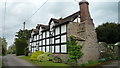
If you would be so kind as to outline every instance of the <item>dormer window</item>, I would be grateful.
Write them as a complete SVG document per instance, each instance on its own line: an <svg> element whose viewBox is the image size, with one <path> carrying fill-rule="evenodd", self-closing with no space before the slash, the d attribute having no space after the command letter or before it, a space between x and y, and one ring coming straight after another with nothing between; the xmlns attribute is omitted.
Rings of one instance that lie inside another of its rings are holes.
<svg viewBox="0 0 120 68"><path fill-rule="evenodd" d="M54 28L53 28L55 25L53 21L52 20L50 27L50 31L52 35L54 31Z"/></svg>
<svg viewBox="0 0 120 68"><path fill-rule="evenodd" d="M40 27L39 32L40 36L42 33L41 30L42 32L42 27Z"/></svg>

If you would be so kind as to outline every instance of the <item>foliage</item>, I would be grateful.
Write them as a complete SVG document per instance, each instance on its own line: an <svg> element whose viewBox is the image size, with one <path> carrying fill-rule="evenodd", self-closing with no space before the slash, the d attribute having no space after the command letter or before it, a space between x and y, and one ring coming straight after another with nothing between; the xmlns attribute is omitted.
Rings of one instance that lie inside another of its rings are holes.
<svg viewBox="0 0 120 68"><path fill-rule="evenodd" d="M109 44L112 43L114 44L120 41L120 31L119 33L120 29L120 24L112 23L107 23L109 22L105 23L101 25L100 25L96 28L97 36L99 42L105 42Z"/></svg>
<svg viewBox="0 0 120 68"><path fill-rule="evenodd" d="M62 61L62 59L58 56L56 56L53 58L53 62L57 63L61 63Z"/></svg>
<svg viewBox="0 0 120 68"><path fill-rule="evenodd" d="M102 48L100 53L101 57L100 58L113 57L115 56L115 48L114 44L109 44L102 42L101 45L103 49Z"/></svg>
<svg viewBox="0 0 120 68"><path fill-rule="evenodd" d="M79 58L84 54L81 52L82 46L81 45L77 45L77 43L74 36L70 36L70 39L67 43L68 48L68 52L70 60L74 61L74 63L75 61L77 65L77 59L81 59Z"/></svg>
<svg viewBox="0 0 120 68"><path fill-rule="evenodd" d="M24 38L25 40L29 40L29 38L31 34L31 30L21 30L17 32L16 31L17 35L14 35L19 39Z"/></svg>
<svg viewBox="0 0 120 68"><path fill-rule="evenodd" d="M24 55L27 56L28 56L29 51L28 47L24 49Z"/></svg>
<svg viewBox="0 0 120 68"><path fill-rule="evenodd" d="M24 55L24 48L26 48L28 44L27 43L27 39L26 41L23 37L22 39L16 39L15 43L16 47L16 54L17 56L22 55Z"/></svg>
<svg viewBox="0 0 120 68"><path fill-rule="evenodd" d="M45 52L41 51L37 51L35 52L30 56L30 60L34 60L33 61L37 60L38 55L41 55Z"/></svg>
<svg viewBox="0 0 120 68"><path fill-rule="evenodd" d="M7 54L15 54L16 52L16 48L14 44L12 44L12 45L8 47Z"/></svg>
<svg viewBox="0 0 120 68"><path fill-rule="evenodd" d="M7 49L6 50L7 46L7 43L5 38L1 38L0 36L0 55L6 55Z"/></svg>
<svg viewBox="0 0 120 68"><path fill-rule="evenodd" d="M48 68L48 66L53 66L51 67L56 66L58 67L59 66L64 66L64 68L70 68L66 66L70 66L69 65L61 63L55 63L51 61L42 62L36 61L30 61L30 59L28 56L22 56L22 58L29 61L34 64L38 65L39 66L44 66L44 68L47 67Z"/></svg>
<svg viewBox="0 0 120 68"><path fill-rule="evenodd" d="M95 64L96 64L100 63L96 60L90 60L86 63L84 63L79 66L91 66Z"/></svg>
<svg viewBox="0 0 120 68"><path fill-rule="evenodd" d="M31 34L31 30L22 30L18 31L15 39L15 43L14 43L16 47L16 55L24 55L24 50L27 46L28 48L28 41Z"/></svg>
<svg viewBox="0 0 120 68"><path fill-rule="evenodd" d="M45 53L38 56L37 59L37 60L41 62L44 61L48 61L52 60L52 53L46 52Z"/></svg>

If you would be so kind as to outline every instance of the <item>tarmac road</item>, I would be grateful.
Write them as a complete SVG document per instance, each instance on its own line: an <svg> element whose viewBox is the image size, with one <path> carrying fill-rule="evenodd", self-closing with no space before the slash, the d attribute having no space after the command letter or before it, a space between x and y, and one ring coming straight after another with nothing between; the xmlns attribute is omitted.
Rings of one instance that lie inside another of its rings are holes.
<svg viewBox="0 0 120 68"><path fill-rule="evenodd" d="M20 58L20 57L13 55L7 55L3 57L3 64L4 64L3 68L42 68L40 67L39 67L25 60Z"/></svg>

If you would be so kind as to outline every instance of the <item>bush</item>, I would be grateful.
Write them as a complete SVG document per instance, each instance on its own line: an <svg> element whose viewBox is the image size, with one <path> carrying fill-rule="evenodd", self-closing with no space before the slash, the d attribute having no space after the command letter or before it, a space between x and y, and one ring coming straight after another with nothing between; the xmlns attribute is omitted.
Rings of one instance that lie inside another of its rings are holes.
<svg viewBox="0 0 120 68"><path fill-rule="evenodd" d="M57 63L61 63L62 61L62 59L60 57L56 56L53 58L53 62Z"/></svg>
<svg viewBox="0 0 120 68"><path fill-rule="evenodd" d="M37 59L37 60L41 62L44 61L51 61L52 59L52 53L46 52L45 53L38 56Z"/></svg>
<svg viewBox="0 0 120 68"><path fill-rule="evenodd" d="M104 58L100 59L99 58L98 62L105 62L107 60Z"/></svg>
<svg viewBox="0 0 120 68"><path fill-rule="evenodd" d="M27 56L28 56L29 51L28 48L25 48L24 51L24 55Z"/></svg>
<svg viewBox="0 0 120 68"><path fill-rule="evenodd" d="M39 54L40 55L44 53L43 51L38 51L34 52L30 57L30 60L36 61Z"/></svg>
<svg viewBox="0 0 120 68"><path fill-rule="evenodd" d="M67 62L67 64L71 64L69 65L74 66L76 65L76 61L73 59L68 59Z"/></svg>
<svg viewBox="0 0 120 68"><path fill-rule="evenodd" d="M84 63L79 66L89 66L99 63L97 60L90 60L86 63Z"/></svg>
<svg viewBox="0 0 120 68"><path fill-rule="evenodd" d="M28 45L27 40L22 38L23 39L17 39L15 40L16 50L16 56L23 55L24 55L24 50Z"/></svg>
<svg viewBox="0 0 120 68"><path fill-rule="evenodd" d="M88 63L91 64L95 64L99 62L96 60L89 60Z"/></svg>

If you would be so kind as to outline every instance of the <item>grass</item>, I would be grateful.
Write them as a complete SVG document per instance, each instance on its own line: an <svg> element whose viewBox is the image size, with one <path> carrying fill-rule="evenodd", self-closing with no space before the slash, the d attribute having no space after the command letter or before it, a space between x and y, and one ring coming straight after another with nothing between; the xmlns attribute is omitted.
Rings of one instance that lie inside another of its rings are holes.
<svg viewBox="0 0 120 68"><path fill-rule="evenodd" d="M22 59L28 60L30 62L37 65L38 66L43 66L45 68L47 66L63 66L67 68L69 67L67 66L71 66L70 65L62 63L55 63L51 61L42 62L36 61L32 61L28 58L31 58L27 56L23 56Z"/></svg>

